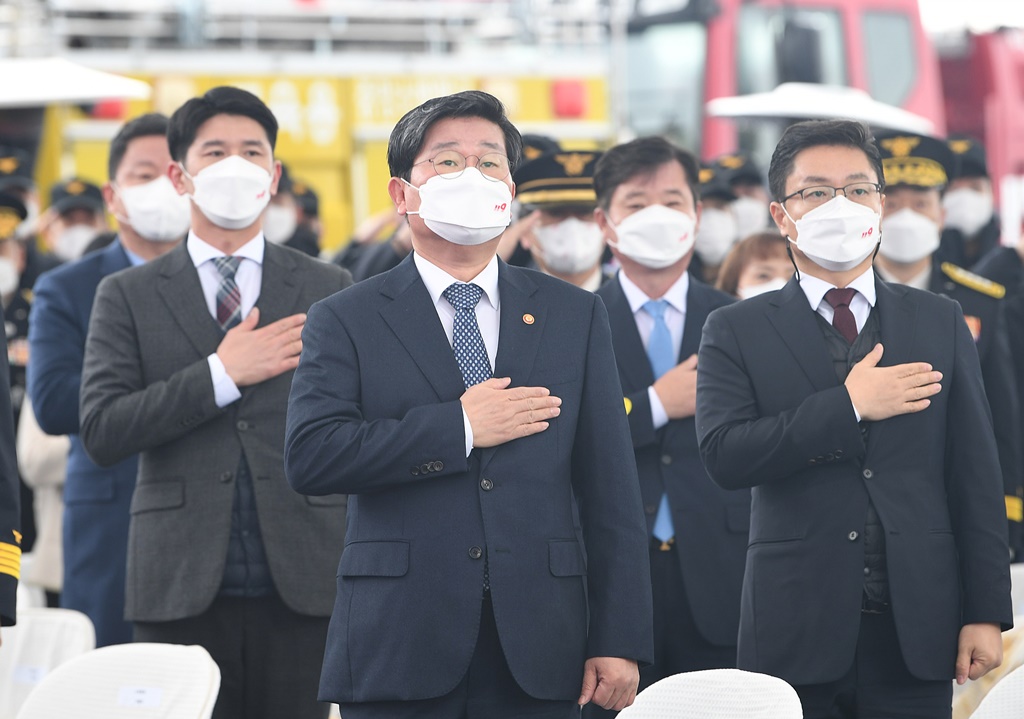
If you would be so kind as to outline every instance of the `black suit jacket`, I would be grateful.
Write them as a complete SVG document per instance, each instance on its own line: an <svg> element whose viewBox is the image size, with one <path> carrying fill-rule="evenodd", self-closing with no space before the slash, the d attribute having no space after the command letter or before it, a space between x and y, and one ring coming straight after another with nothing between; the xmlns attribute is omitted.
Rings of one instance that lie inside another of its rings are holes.
<svg viewBox="0 0 1024 719"><path fill-rule="evenodd" d="M860 619L864 561L863 531L869 496L885 528L892 610L907 667L921 680L946 680L953 677L959 631L963 624L981 622L1012 623L1005 522L998 458L975 345L958 305L950 299L875 279L885 366L924 360L943 374L942 390L925 410L872 423L865 445L846 388L838 382L820 326L795 278L783 289L712 312L704 329L698 364L697 430L702 456L711 477L724 487L753 487L750 544L744 581L738 653L740 668L770 673L800 685L833 681L847 671L854 656Z"/></svg>
<svg viewBox="0 0 1024 719"><path fill-rule="evenodd" d="M6 353L0 361L0 626L14 624L16 615L16 592L20 571L21 548L20 521L20 491L18 470L15 454L14 422L9 385L9 369ZM3 311L0 307L0 325L3 325Z"/></svg>
<svg viewBox="0 0 1024 719"><path fill-rule="evenodd" d="M649 534L653 527L662 493L668 494L686 593L698 630L708 642L722 646L735 646L739 619L740 591L745 561L750 511L750 492L746 489L728 491L710 481L699 456L694 417L670 421L666 426L654 430L648 391L655 379L629 304L617 277L598 290L608 309L614 347L625 400ZM704 323L711 310L733 303L734 299L691 277L687 294L683 336L678 361L683 361L697 352Z"/></svg>
<svg viewBox="0 0 1024 719"><path fill-rule="evenodd" d="M465 676L477 640L486 556L496 624L507 663L521 688L536 698L576 700L586 657L617 656L648 662L652 659L652 614L646 532L604 304L595 295L541 274L499 263L500 327L494 377L511 377L512 386L543 386L562 399L561 412L545 431L466 455L462 407L463 379L431 299L410 255L393 270L364 281L311 307L303 335L304 348L290 396L285 451L287 478L298 491L313 495L341 492L350 494L348 531L338 573L337 598L329 632L319 698L337 702L426 699L446 694ZM574 500L578 501L582 543L574 516Z"/></svg>

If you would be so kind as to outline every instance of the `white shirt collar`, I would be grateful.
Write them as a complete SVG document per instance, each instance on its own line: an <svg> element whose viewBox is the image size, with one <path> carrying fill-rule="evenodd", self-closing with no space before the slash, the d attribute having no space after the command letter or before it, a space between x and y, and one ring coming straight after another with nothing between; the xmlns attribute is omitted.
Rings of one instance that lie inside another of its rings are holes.
<svg viewBox="0 0 1024 719"><path fill-rule="evenodd" d="M413 252L413 260L424 284L433 302L436 306L442 297L442 293L453 283L462 283L439 267L424 258L417 253ZM479 286L493 309L498 310L498 262L496 254L480 273L469 282Z"/></svg>
<svg viewBox="0 0 1024 719"><path fill-rule="evenodd" d="M227 254L202 240L190 230L186 242L186 247L195 267L199 267L206 262ZM243 245L234 252L233 256L252 260L262 266L265 247L263 234L261 230L254 238Z"/></svg>
<svg viewBox="0 0 1024 719"><path fill-rule="evenodd" d="M812 309L816 310L823 300L826 293L837 286L806 273L800 273L799 283ZM873 269L870 265L862 274L849 283L847 287L855 289L866 299L870 306L874 307L876 300L876 292Z"/></svg>
<svg viewBox="0 0 1024 719"><path fill-rule="evenodd" d="M618 273L618 278L631 309L634 314L640 310L646 302L652 299L665 299L674 309L685 315L686 307L686 300L689 284L689 270L683 272L681 276L665 293L662 298L650 298L620 269Z"/></svg>
<svg viewBox="0 0 1024 719"><path fill-rule="evenodd" d="M902 282L887 272L880 266L876 268L879 275L885 282L901 284L914 288L924 290L929 290L930 286L932 270L932 265L928 264L923 271L906 282Z"/></svg>

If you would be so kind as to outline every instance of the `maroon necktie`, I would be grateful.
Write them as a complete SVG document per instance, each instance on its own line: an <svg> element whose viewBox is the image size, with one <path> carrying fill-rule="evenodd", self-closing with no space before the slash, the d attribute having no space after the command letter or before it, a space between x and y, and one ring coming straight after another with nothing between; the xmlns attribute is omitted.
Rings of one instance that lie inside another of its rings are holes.
<svg viewBox="0 0 1024 719"><path fill-rule="evenodd" d="M825 293L825 299L834 308L834 314L832 324L842 334L849 344L853 344L858 334L855 318L849 307L851 301L856 294L857 290L850 288L834 288Z"/></svg>

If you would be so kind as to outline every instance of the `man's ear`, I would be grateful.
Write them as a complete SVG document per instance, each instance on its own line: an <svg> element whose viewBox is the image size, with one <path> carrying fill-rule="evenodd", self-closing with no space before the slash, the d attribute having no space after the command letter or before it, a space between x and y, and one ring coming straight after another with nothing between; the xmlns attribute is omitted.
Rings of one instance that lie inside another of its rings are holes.
<svg viewBox="0 0 1024 719"><path fill-rule="evenodd" d="M180 165L173 161L168 165L167 174L173 185L180 195L192 194L194 187L190 179L185 174Z"/></svg>
<svg viewBox="0 0 1024 719"><path fill-rule="evenodd" d="M606 211L600 207L596 207L594 211L594 217L600 229L603 237L606 241L610 239L615 240L616 238L614 231L612 227Z"/></svg>
<svg viewBox="0 0 1024 719"><path fill-rule="evenodd" d="M406 184L399 178L395 177L391 177L389 181L387 189L398 214L403 216L407 214L407 204L405 196L405 192Z"/></svg>
<svg viewBox="0 0 1024 719"><path fill-rule="evenodd" d="M281 162L275 160L272 175L272 180L270 188L271 196L275 196L277 194L282 171L282 166Z"/></svg>

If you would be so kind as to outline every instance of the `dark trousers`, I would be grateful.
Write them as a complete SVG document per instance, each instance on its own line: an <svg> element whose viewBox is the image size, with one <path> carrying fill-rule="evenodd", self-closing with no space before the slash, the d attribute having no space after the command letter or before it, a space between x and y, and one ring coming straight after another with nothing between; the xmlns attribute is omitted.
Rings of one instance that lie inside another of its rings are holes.
<svg viewBox="0 0 1024 719"><path fill-rule="evenodd" d="M512 676L501 648L489 595L485 595L477 644L467 674L453 691L439 698L414 701L390 701L340 704L342 719L514 719L522 717L532 719L568 719L580 716L576 700L556 701L535 699L524 692Z"/></svg>
<svg viewBox="0 0 1024 719"><path fill-rule="evenodd" d="M639 691L660 680L678 673L720 668L736 668L736 646L720 646L709 643L701 634L693 617L686 595L678 554L679 548L674 543L667 552L660 549L661 543L655 540L651 543L650 557L653 598L654 632L654 664L640 669ZM584 719L609 719L616 716L616 712L604 710L592 704L583 708Z"/></svg>
<svg viewBox="0 0 1024 719"><path fill-rule="evenodd" d="M287 608L275 593L269 597L251 598L218 597L206 611L198 616L167 622L135 622L134 641L202 645L220 667L222 683L212 719L327 719L330 704L317 702L319 679L329 619L300 615Z"/></svg>
<svg viewBox="0 0 1024 719"><path fill-rule="evenodd" d="M855 659L849 671L839 680L823 684L795 686L803 707L805 719L938 719L951 717L952 680L932 681L919 680L910 673L903 659L891 610L880 613L862 613Z"/></svg>

